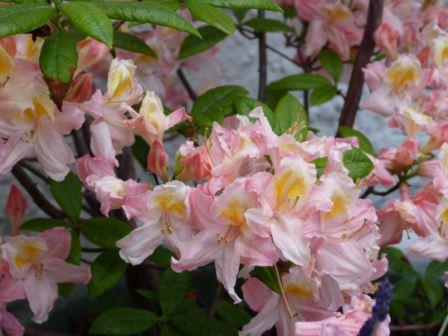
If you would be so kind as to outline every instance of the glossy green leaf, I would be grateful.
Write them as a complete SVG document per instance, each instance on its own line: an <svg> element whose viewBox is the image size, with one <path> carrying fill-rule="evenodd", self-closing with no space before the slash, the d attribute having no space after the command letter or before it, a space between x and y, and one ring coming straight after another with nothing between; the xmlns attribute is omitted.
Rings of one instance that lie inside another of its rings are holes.
<svg viewBox="0 0 448 336"><path fill-rule="evenodd" d="M272 116L273 114L272 110L265 104L261 102L256 99L249 97L236 97L234 101L234 105L235 111L236 114L245 115L249 115L255 108L260 107L262 108L265 116Z"/></svg>
<svg viewBox="0 0 448 336"><path fill-rule="evenodd" d="M143 23L149 23L172 28L178 30L187 32L194 35L200 36L198 32L190 22L172 10L165 6L160 6L153 3L116 1L118 2L100 1L95 1L94 3L102 8L110 18L121 20Z"/></svg>
<svg viewBox="0 0 448 336"><path fill-rule="evenodd" d="M247 90L239 86L234 86L230 85L228 86L222 86L214 88L206 92L196 100L192 108L192 114L194 121L203 126L211 126L214 121L220 122L228 115L232 114L234 110L233 104L236 99L247 95Z"/></svg>
<svg viewBox="0 0 448 336"><path fill-rule="evenodd" d="M318 158L313 161L312 161L315 165L317 173L317 176L318 178L323 175L325 169L328 163L328 158L326 157L320 157L322 158Z"/></svg>
<svg viewBox="0 0 448 336"><path fill-rule="evenodd" d="M372 170L374 166L372 162L361 150L357 148L353 148L353 149L345 151L343 155L343 162L345 167L349 170L349 174L351 178L355 181L368 175Z"/></svg>
<svg viewBox="0 0 448 336"><path fill-rule="evenodd" d="M393 295L394 299L402 299L410 297L412 297L416 289L417 283L417 278L415 277L407 277L405 278L400 280L395 283L393 289Z"/></svg>
<svg viewBox="0 0 448 336"><path fill-rule="evenodd" d="M147 163L147 158L149 151L149 146L144 139L139 136L137 136L136 135L134 144L132 146L132 152L135 157L141 166L145 169L146 169Z"/></svg>
<svg viewBox="0 0 448 336"><path fill-rule="evenodd" d="M92 278L88 285L88 291L89 299L93 299L101 295L108 290L115 286L118 281L122 278L126 270L126 264L120 257L117 251L110 250L112 251L106 251L99 255L91 265Z"/></svg>
<svg viewBox="0 0 448 336"><path fill-rule="evenodd" d="M159 299L159 303L162 309L165 314L169 314L174 311L179 304L183 301L188 289L189 285L189 275L187 272L177 273L171 270L172 269L167 269L163 274L160 280L159 285L158 291Z"/></svg>
<svg viewBox="0 0 448 336"><path fill-rule="evenodd" d="M149 311L141 309L125 307L113 308L104 312L97 317L90 329L88 333L95 334L100 334L116 336L124 336L138 334L143 332L149 329L158 321L158 317L156 315Z"/></svg>
<svg viewBox="0 0 448 336"><path fill-rule="evenodd" d="M365 152L374 156L376 155L375 151L372 144L368 138L361 132L349 127L341 126L340 126L338 130L340 135L344 138L355 137L358 139L359 143L359 148Z"/></svg>
<svg viewBox="0 0 448 336"><path fill-rule="evenodd" d="M286 133L288 130L292 130L298 140L302 141L306 138L308 131L308 123L306 113L301 103L297 99L296 97L291 94L286 94L279 102L274 111L273 117L269 120L275 133L279 135Z"/></svg>
<svg viewBox="0 0 448 336"><path fill-rule="evenodd" d="M244 22L244 25L248 26L256 31L273 32L291 32L294 30L293 29L281 21L273 19L265 18L255 18Z"/></svg>
<svg viewBox="0 0 448 336"><path fill-rule="evenodd" d="M318 58L323 67L327 70L330 75L334 80L337 83L343 70L343 63L339 55L333 51L328 50L324 50L319 54Z"/></svg>
<svg viewBox="0 0 448 336"><path fill-rule="evenodd" d="M423 291L423 292L429 303L431 308L435 308L437 305L442 299L444 295L444 289L442 285L436 281L428 278L420 277L419 279L419 283Z"/></svg>
<svg viewBox="0 0 448 336"><path fill-rule="evenodd" d="M128 225L116 219L110 218L100 217L96 217L83 221L80 227L81 232L84 236L87 239L95 245L109 249L116 249L116 241L122 238L129 233L130 233L131 229Z"/></svg>
<svg viewBox="0 0 448 336"><path fill-rule="evenodd" d="M234 33L235 27L233 20L228 14L217 8L213 6L203 2L199 0L187 0L187 7L193 17L198 20L208 23L208 24L217 28L225 33L229 35Z"/></svg>
<svg viewBox="0 0 448 336"><path fill-rule="evenodd" d="M77 67L78 57L76 46L78 39L77 35L56 30L51 36L45 39L41 51L39 61L41 69L45 77L47 78L56 80L62 83L70 83L72 76Z"/></svg>
<svg viewBox="0 0 448 336"><path fill-rule="evenodd" d="M256 267L254 271L256 276L265 284L271 289L278 294L281 294L281 289L276 276L275 271L273 267Z"/></svg>
<svg viewBox="0 0 448 336"><path fill-rule="evenodd" d="M63 220L58 219L44 218L35 218L29 220L25 222L20 226L21 230L39 232L51 229L57 227L69 227L69 223Z"/></svg>
<svg viewBox="0 0 448 336"><path fill-rule="evenodd" d="M219 7L234 9L260 9L265 10L282 12L283 11L279 5L275 1L271 0L204 0L202 1L213 5Z"/></svg>
<svg viewBox="0 0 448 336"><path fill-rule="evenodd" d="M112 20L109 19L102 9L89 2L75 1L68 2L65 2L60 5L62 11L69 19L74 26L82 32L104 43L110 47L113 45L113 29Z"/></svg>
<svg viewBox="0 0 448 336"><path fill-rule="evenodd" d="M4 37L21 33L26 33L38 28L47 22L56 11L55 9L45 4L24 3L24 4L5 6L0 6L0 37Z"/></svg>
<svg viewBox="0 0 448 336"><path fill-rule="evenodd" d="M386 253L389 265L389 269L396 271L399 274L416 276L418 273L412 266L405 256L403 252L397 248L389 247L381 249L379 254Z"/></svg>
<svg viewBox="0 0 448 336"><path fill-rule="evenodd" d="M427 278L434 279L440 277L444 275L444 273L448 271L448 259L443 262L439 262L434 260L429 263L426 269L425 273Z"/></svg>
<svg viewBox="0 0 448 336"><path fill-rule="evenodd" d="M119 32L115 32L114 35L113 45L114 47L138 53L151 57L155 58L157 57L155 53L144 41L137 37L133 35L127 33Z"/></svg>
<svg viewBox="0 0 448 336"><path fill-rule="evenodd" d="M72 221L76 221L80 215L82 204L82 190L81 192L82 185L76 175L70 172L63 181L59 182L53 181L50 182L50 189L53 196L58 203L64 211Z"/></svg>
<svg viewBox="0 0 448 336"><path fill-rule="evenodd" d="M289 91L314 89L318 88L332 85L330 81L324 77L320 75L315 74L301 73L302 74L291 75L283 78L277 81L273 82L268 85L268 89L273 91L278 90L283 90Z"/></svg>
<svg viewBox="0 0 448 336"><path fill-rule="evenodd" d="M158 304L158 296L156 292L151 291L147 289L137 289L136 292L137 293L147 299L154 303Z"/></svg>
<svg viewBox="0 0 448 336"><path fill-rule="evenodd" d="M181 60L191 56L193 56L203 52L209 49L227 37L227 34L216 28L211 26L205 26L198 29L199 33L201 34L201 38L191 35L186 38L182 44L178 55L178 59Z"/></svg>
<svg viewBox="0 0 448 336"><path fill-rule="evenodd" d="M334 98L337 94L337 88L333 85L324 85L326 86L322 86L315 89L311 92L310 100L311 106L315 106L323 104L329 101Z"/></svg>
<svg viewBox="0 0 448 336"><path fill-rule="evenodd" d="M234 304L223 300L220 300L216 308L216 313L218 317L219 317L234 327L240 329L251 320L251 315L239 305Z"/></svg>

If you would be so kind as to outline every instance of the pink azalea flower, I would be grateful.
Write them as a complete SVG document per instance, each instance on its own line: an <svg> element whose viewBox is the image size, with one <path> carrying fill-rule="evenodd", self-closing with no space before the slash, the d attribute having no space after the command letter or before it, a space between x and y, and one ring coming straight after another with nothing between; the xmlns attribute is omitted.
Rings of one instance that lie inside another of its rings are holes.
<svg viewBox="0 0 448 336"><path fill-rule="evenodd" d="M211 262L215 262L217 278L221 282L235 302L241 301L234 289L240 263L250 266L271 266L279 259L266 229L249 224L247 210L258 206L256 193L247 190L247 179L237 179L225 188L222 194L213 199L209 199L209 204L201 205L211 207L211 220L205 223L206 227L194 236L185 249L181 251L180 260L172 259L172 267L175 271L192 270Z"/></svg>
<svg viewBox="0 0 448 336"><path fill-rule="evenodd" d="M21 226L26 211L28 207L28 203L25 197L20 190L14 185L12 185L9 193L5 211L9 218L11 223L12 231L12 235L16 235L20 233L20 224Z"/></svg>
<svg viewBox="0 0 448 336"><path fill-rule="evenodd" d="M22 284L25 291L26 297L34 314L33 320L38 323L42 323L47 319L49 314L58 295L57 283L66 283L85 284L89 281L91 276L89 267L72 265L64 261L68 256L71 244L71 237L68 231L63 228L55 228L44 232L32 237L21 236L11 237L7 237L2 247L3 256L9 265L12 277L18 282Z"/></svg>
<svg viewBox="0 0 448 336"><path fill-rule="evenodd" d="M145 205L145 209L139 218L143 223L129 234L117 242L117 246L120 250L120 255L125 261L134 265L142 263L160 245L165 244L178 254L182 252L190 242L192 238L192 232L188 224L190 214L189 199L190 188L179 181L173 181L166 184L155 187L148 197Z"/></svg>
<svg viewBox="0 0 448 336"><path fill-rule="evenodd" d="M50 98L49 90L41 75L38 65L32 62L19 59L15 59L13 63L8 63L6 71L10 71L10 78L0 90L0 136L7 140L0 160L0 174L4 174L10 171L15 164L23 158L35 155L49 176L56 180L62 180L69 171L68 164L75 161L71 150L65 142L63 137L81 126L84 120L83 114L79 111L68 111L60 112ZM0 52L0 57L4 57Z"/></svg>

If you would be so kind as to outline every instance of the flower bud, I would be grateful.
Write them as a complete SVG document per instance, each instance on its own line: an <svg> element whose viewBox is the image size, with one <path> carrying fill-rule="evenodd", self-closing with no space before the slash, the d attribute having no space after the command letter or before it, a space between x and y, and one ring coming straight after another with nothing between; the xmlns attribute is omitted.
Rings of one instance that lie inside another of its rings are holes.
<svg viewBox="0 0 448 336"><path fill-rule="evenodd" d="M9 194L6 206L6 213L10 220L12 227L12 235L18 235L20 232L20 226L28 206L27 200L20 190L16 186L12 185Z"/></svg>
<svg viewBox="0 0 448 336"><path fill-rule="evenodd" d="M92 73L82 73L75 78L70 87L65 97L65 100L76 103L80 103L89 100L93 92L92 77Z"/></svg>
<svg viewBox="0 0 448 336"><path fill-rule="evenodd" d="M168 165L169 159L165 149L161 142L157 140L151 143L150 150L147 159L147 165L148 169L158 176L164 181L168 181Z"/></svg>
<svg viewBox="0 0 448 336"><path fill-rule="evenodd" d="M374 35L375 42L382 51L393 60L397 59L398 55L397 49L398 43L398 34L396 30L389 24L384 22L379 26Z"/></svg>

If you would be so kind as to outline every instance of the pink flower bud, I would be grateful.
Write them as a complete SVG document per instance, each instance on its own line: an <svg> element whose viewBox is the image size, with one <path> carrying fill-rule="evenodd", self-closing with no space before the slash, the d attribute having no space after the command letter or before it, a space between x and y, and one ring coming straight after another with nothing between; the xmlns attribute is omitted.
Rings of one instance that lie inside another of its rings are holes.
<svg viewBox="0 0 448 336"><path fill-rule="evenodd" d="M168 181L168 165L169 159L165 149L163 145L160 141L157 140L151 143L150 150L147 159L147 168L158 176L162 178L163 181Z"/></svg>
<svg viewBox="0 0 448 336"><path fill-rule="evenodd" d="M16 186L12 185L9 194L6 206L6 212L10 220L12 227L12 235L18 235L20 232L20 226L28 206L27 200L20 190Z"/></svg>
<svg viewBox="0 0 448 336"><path fill-rule="evenodd" d="M398 147L397 154L395 160L397 165L401 166L405 166L410 165L416 160L418 152L418 144L416 140L410 138L406 140Z"/></svg>
<svg viewBox="0 0 448 336"><path fill-rule="evenodd" d="M70 87L64 99L71 102L80 103L89 100L91 97L93 92L92 79L92 73L82 73L75 78Z"/></svg>
<svg viewBox="0 0 448 336"><path fill-rule="evenodd" d="M196 147L194 146L193 142L189 141L180 147L179 152L180 156L177 164L179 171L176 177L176 179L183 181L194 180L199 180L205 178L209 176L212 168L211 160L204 146Z"/></svg>
<svg viewBox="0 0 448 336"><path fill-rule="evenodd" d="M374 38L375 42L382 51L392 59L395 60L398 56L397 50L398 40L398 33L390 24L383 22L379 27L374 34Z"/></svg>

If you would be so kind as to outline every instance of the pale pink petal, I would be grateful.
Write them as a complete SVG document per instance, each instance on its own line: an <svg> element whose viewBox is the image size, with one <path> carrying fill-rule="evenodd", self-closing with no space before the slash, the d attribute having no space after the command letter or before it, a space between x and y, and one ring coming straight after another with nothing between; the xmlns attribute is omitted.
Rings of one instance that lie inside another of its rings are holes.
<svg viewBox="0 0 448 336"><path fill-rule="evenodd" d="M57 258L47 258L44 264L44 270L52 280L58 283L86 284L90 281L91 276L90 267L86 266L80 266L71 264Z"/></svg>
<svg viewBox="0 0 448 336"><path fill-rule="evenodd" d="M0 332L3 330L7 336L22 336L24 333L25 329L17 318L6 310L5 309L2 313L0 310L0 325L1 323Z"/></svg>
<svg viewBox="0 0 448 336"><path fill-rule="evenodd" d="M245 325L241 331L239 332L239 336L244 336L248 334L252 336L261 336L265 331L269 330L276 324L280 317L281 303L280 297L277 295L272 295L265 304L263 308L259 312L249 323Z"/></svg>
<svg viewBox="0 0 448 336"><path fill-rule="evenodd" d="M419 238L417 241L413 242L409 248L409 251L412 256L418 258L428 258L436 260L440 262L444 261L448 256L448 241L442 239L437 235L431 235L425 238Z"/></svg>
<svg viewBox="0 0 448 336"><path fill-rule="evenodd" d="M33 321L37 323L45 322L48 318L48 313L52 310L54 303L57 298L58 294L58 287L55 281L54 281L44 273L42 273L42 276L38 277L33 276L29 276L24 279L24 286L27 298L31 309L34 314Z"/></svg>
<svg viewBox="0 0 448 336"><path fill-rule="evenodd" d="M168 128L170 128L184 121L191 121L192 119L192 117L187 114L185 108L180 108L168 115Z"/></svg>
<svg viewBox="0 0 448 336"><path fill-rule="evenodd" d="M114 148L110 131L106 122L104 119L99 118L91 124L90 128L91 136L91 149L94 155L104 158L107 161L114 166L118 166L118 162L116 158L115 159L116 154Z"/></svg>
<svg viewBox="0 0 448 336"><path fill-rule="evenodd" d="M47 245L47 250L46 257L51 258L59 258L65 260L68 256L71 246L71 236L67 229L61 227L57 227L52 229L44 231L38 234L38 236L44 239Z"/></svg>
<svg viewBox="0 0 448 336"><path fill-rule="evenodd" d="M216 272L217 279L221 282L235 303L241 302L241 300L236 293L234 287L235 287L240 264L240 258L239 251L236 250L236 247L232 244L225 247L221 256L215 260Z"/></svg>

